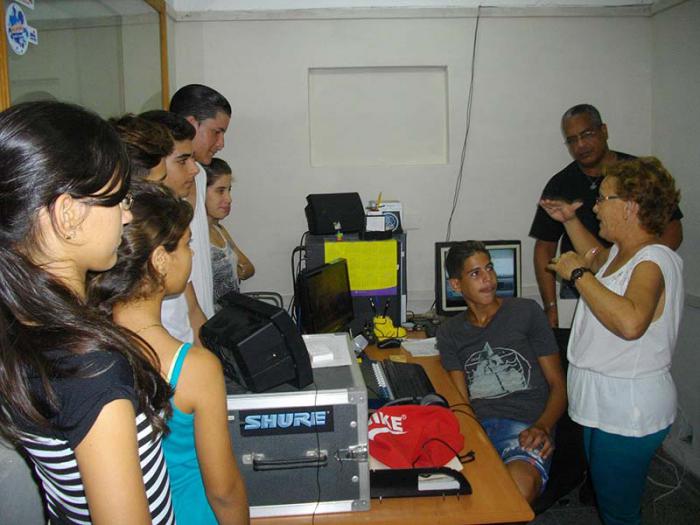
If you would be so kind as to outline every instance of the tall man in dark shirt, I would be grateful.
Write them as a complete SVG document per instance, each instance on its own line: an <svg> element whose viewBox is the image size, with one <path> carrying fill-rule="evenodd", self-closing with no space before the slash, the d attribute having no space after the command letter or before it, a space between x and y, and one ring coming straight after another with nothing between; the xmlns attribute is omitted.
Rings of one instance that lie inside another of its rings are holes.
<svg viewBox="0 0 700 525"><path fill-rule="evenodd" d="M544 188L542 197L572 201L579 200L584 203L577 211L577 215L586 228L597 237L602 244L609 245L599 237L599 223L593 211L604 167L634 157L627 154L608 149L608 130L596 108L588 104L579 104L566 111L562 117L561 126L565 144L574 161L552 177ZM557 252L557 247L561 238L560 254L574 249L562 225L550 218L542 208L538 206L529 234L536 239L534 254L534 266L537 281L544 308L551 326L557 327L559 323L555 276L545 268ZM670 223L661 238L661 242L676 250L682 241L681 211L677 209ZM561 298L577 298L576 290L562 282Z"/></svg>

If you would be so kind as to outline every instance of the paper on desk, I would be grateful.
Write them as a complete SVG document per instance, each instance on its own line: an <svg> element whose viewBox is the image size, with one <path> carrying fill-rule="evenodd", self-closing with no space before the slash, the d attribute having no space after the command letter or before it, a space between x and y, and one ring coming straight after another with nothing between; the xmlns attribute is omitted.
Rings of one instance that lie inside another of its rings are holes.
<svg viewBox="0 0 700 525"><path fill-rule="evenodd" d="M409 352L413 357L433 356L440 355L436 347L436 337L431 338L421 339L413 339L403 340L401 344L403 348Z"/></svg>
<svg viewBox="0 0 700 525"><path fill-rule="evenodd" d="M422 475L418 477L418 491L430 491L428 492L444 490L458 490L460 487L459 481L453 477L443 474L432 474L424 476Z"/></svg>

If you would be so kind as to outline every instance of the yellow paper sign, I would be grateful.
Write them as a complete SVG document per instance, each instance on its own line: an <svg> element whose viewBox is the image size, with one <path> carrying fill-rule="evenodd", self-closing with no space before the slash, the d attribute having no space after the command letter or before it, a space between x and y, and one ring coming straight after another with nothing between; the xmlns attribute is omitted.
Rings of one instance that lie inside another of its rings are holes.
<svg viewBox="0 0 700 525"><path fill-rule="evenodd" d="M325 242L325 263L338 258L343 258L347 260L351 291L359 291L380 290L397 286L397 240L391 239L380 241L357 241L349 242L343 241L339 242L329 241Z"/></svg>

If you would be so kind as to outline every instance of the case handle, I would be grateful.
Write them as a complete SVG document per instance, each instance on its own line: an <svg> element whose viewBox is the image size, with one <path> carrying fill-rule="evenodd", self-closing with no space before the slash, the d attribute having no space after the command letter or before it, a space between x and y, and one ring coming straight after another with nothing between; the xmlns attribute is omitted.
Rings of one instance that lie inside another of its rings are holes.
<svg viewBox="0 0 700 525"><path fill-rule="evenodd" d="M281 459L253 459L253 471L259 471L284 470L295 469L324 467L328 465L328 458L327 454L320 454L322 455L297 458Z"/></svg>

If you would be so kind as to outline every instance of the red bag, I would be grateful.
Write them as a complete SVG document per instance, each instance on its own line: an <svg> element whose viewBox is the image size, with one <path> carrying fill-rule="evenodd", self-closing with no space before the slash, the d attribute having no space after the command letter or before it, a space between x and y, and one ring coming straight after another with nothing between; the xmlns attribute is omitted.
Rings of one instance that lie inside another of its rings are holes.
<svg viewBox="0 0 700 525"><path fill-rule="evenodd" d="M368 428L369 450L371 456L392 468L419 468L442 467L463 449L464 439L460 432L458 420L450 410L440 406L398 405L381 408L369 417Z"/></svg>

